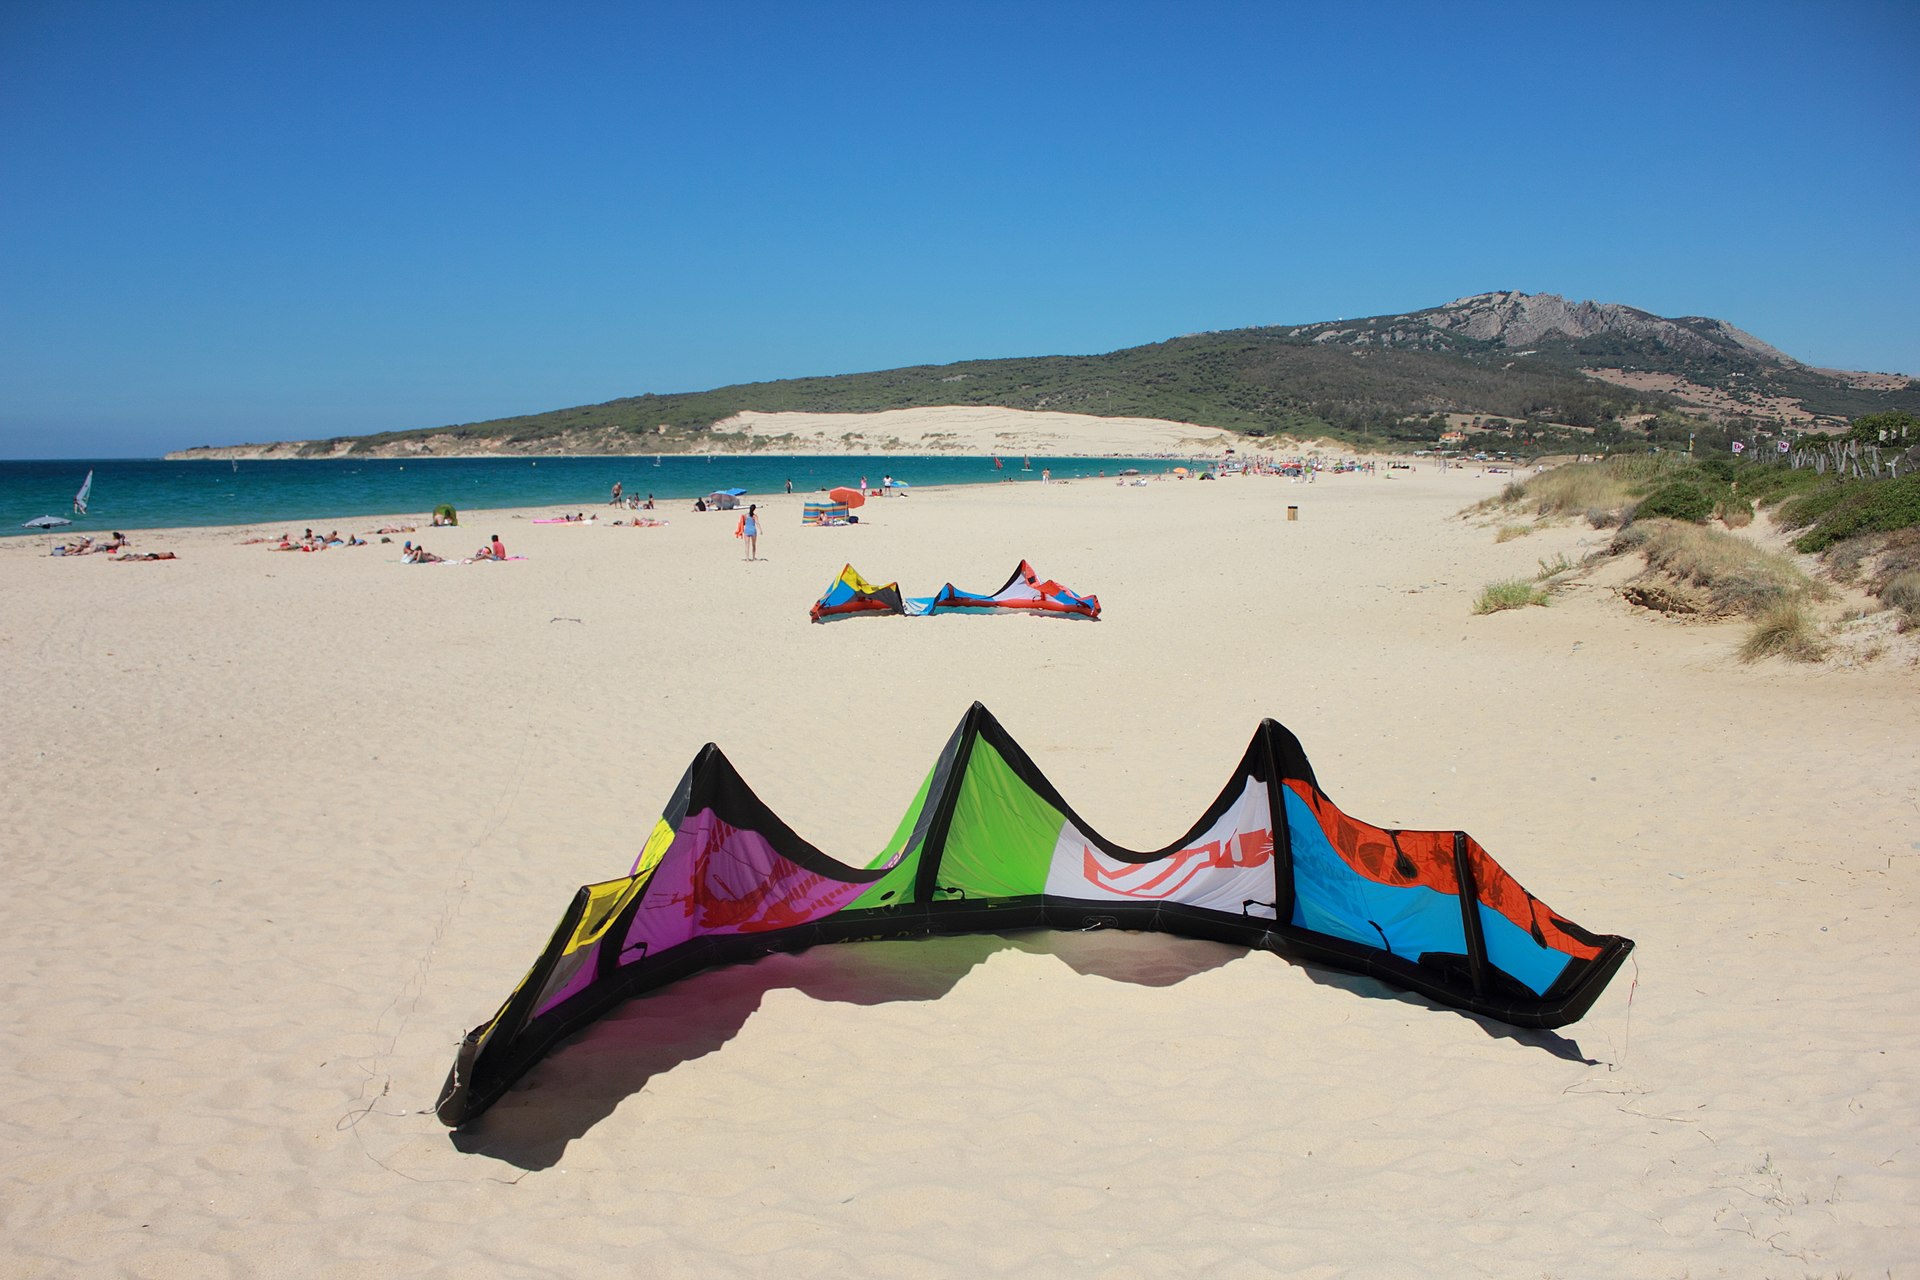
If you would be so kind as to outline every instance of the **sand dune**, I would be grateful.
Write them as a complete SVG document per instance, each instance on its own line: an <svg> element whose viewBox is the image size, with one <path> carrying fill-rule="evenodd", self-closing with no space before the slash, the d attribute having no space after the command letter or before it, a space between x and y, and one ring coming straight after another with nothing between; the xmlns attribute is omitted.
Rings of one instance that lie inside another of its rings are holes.
<svg viewBox="0 0 1920 1280"><path fill-rule="evenodd" d="M714 432L745 435L758 451L804 454L899 451L1060 455L1115 455L1188 454L1259 443L1222 429L1150 418L1112 418L1070 413L1020 410L989 406L946 406L859 413L742 412L715 424Z"/></svg>
<svg viewBox="0 0 1920 1280"><path fill-rule="evenodd" d="M1920 1256L1914 910L1920 903L1919 693L1908 671L1737 665L1738 629L1649 623L1597 590L1529 611L1472 617L1478 587L1605 536L1574 526L1506 543L1454 515L1501 480L1425 471L1376 477L990 486L876 501L859 528L802 530L799 496L769 498L763 563L743 563L730 516L668 511L666 529L542 526L504 512L425 540L450 555L497 529L524 563L407 568L389 546L285 556L208 529L143 537L182 558L150 565L46 558L37 542L0 543L0 778L0 946L9 1010L0 1046L0 1275L81 1275L1172 1275L1884 1275ZM1120 933L839 946L709 974L626 1006L549 1059L468 1132L451 1135L429 1113L460 1036L510 993L577 885L623 873L693 752L712 739L797 832L856 861L882 845L943 739L973 698L984 700L1089 822L1145 848L1175 837L1216 793L1263 714L1294 729L1341 807L1385 825L1467 828L1526 886L1580 923L1637 939L1635 959L1586 1020L1558 1034L1518 1033L1337 972L1207 944ZM808 625L805 610L844 562L914 589L997 586L1018 559L1103 600L1100 624L961 617Z"/></svg>
<svg viewBox="0 0 1920 1280"><path fill-rule="evenodd" d="M1031 454L1035 456L1111 456L1188 455L1232 449L1292 452L1307 447L1338 455L1352 452L1352 447L1331 441L1303 442L1287 437L1248 438L1221 428L1149 418L1110 417L985 406L938 406L859 413L741 412L714 424L706 443L715 450L798 455L869 454ZM528 443L506 435L490 438L468 432L431 434L372 446L364 455L381 457L525 455L535 453L628 455L652 453L662 443L617 427L579 428ZM312 441L206 446L170 452L168 459L291 459L311 456ZM334 441L324 456L343 457L355 450L355 438ZM676 439L666 446L684 452L689 442Z"/></svg>

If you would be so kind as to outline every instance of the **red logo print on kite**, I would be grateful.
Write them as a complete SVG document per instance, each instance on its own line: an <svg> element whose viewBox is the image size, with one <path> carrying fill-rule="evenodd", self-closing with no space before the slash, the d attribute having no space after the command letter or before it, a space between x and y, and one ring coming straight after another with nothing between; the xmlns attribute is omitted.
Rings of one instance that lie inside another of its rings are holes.
<svg viewBox="0 0 1920 1280"><path fill-rule="evenodd" d="M1121 864L1109 871L1091 848L1083 847L1083 873L1088 882L1117 895L1158 900L1174 899L1197 875L1207 870L1251 868L1265 865L1272 860L1273 844L1271 831L1255 830L1181 850L1149 863Z"/></svg>
<svg viewBox="0 0 1920 1280"><path fill-rule="evenodd" d="M830 880L800 867L773 850L761 834L736 827L710 815L701 815L709 819L703 841L691 852L690 883L685 894L668 894L664 901L679 904L684 915L704 931L762 932L804 924L833 911L858 892L858 886Z"/></svg>

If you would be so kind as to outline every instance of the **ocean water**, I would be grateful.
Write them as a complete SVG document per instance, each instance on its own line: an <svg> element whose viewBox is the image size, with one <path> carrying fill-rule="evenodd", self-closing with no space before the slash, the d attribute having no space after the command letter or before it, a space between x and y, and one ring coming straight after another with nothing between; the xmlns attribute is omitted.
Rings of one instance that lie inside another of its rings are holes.
<svg viewBox="0 0 1920 1280"><path fill-rule="evenodd" d="M1153 475L1184 463L1183 459L1031 458L1032 471L1023 471L1021 456L1003 457L1004 470L996 470L991 457L775 456L713 457L681 455L600 457L181 461L138 459L0 461L0 537L33 534L22 523L46 514L73 520L63 533L267 523L303 525L377 514L425 514L442 502L460 509L554 506L588 509L606 504L615 480L628 492L684 502L717 489L744 488L751 495L783 493L789 478L797 495L890 475L917 486L1038 481L1044 467L1063 479L1134 467ZM94 474L88 516L73 515L72 500L90 469Z"/></svg>

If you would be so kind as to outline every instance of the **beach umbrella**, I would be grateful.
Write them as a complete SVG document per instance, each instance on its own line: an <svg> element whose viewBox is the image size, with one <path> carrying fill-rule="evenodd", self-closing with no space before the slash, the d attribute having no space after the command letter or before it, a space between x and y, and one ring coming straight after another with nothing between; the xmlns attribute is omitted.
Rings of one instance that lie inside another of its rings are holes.
<svg viewBox="0 0 1920 1280"><path fill-rule="evenodd" d="M828 497L834 501L843 503L850 508L858 508L864 504L864 494L858 489L847 487L842 487L829 490Z"/></svg>
<svg viewBox="0 0 1920 1280"><path fill-rule="evenodd" d="M50 529L71 524L71 520L65 518L48 515L24 522L23 528Z"/></svg>
<svg viewBox="0 0 1920 1280"><path fill-rule="evenodd" d="M1174 467L1171 472L1176 476L1184 477L1189 474L1188 469L1184 467Z"/></svg>

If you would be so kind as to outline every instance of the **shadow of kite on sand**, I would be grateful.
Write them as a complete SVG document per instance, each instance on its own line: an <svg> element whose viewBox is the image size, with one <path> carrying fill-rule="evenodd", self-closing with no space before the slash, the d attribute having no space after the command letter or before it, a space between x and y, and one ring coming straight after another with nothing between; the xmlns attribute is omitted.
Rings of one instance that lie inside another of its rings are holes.
<svg viewBox="0 0 1920 1280"><path fill-rule="evenodd" d="M867 1006L942 999L975 968L1002 950L1053 956L1078 973L1143 987L1169 987L1250 954L1248 947L1124 931L1073 933L1039 931L832 944L717 968L628 1001L556 1047L487 1112L449 1134L461 1152L490 1156L529 1171L556 1166L568 1146L662 1073L717 1051L736 1036L772 990L793 990L819 1001ZM1283 957L1288 964L1314 981L1369 999L1392 1001L1474 1021L1492 1037L1510 1039L1572 1062L1592 1063L1573 1041L1550 1031L1522 1031L1441 1005L1373 979Z"/></svg>

